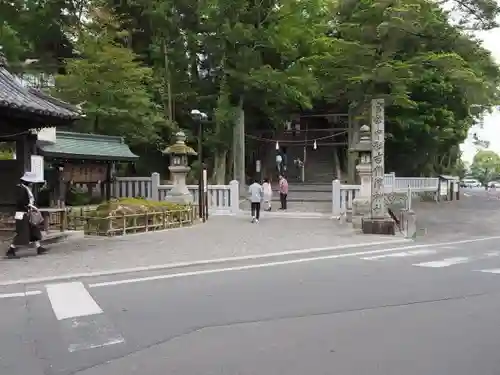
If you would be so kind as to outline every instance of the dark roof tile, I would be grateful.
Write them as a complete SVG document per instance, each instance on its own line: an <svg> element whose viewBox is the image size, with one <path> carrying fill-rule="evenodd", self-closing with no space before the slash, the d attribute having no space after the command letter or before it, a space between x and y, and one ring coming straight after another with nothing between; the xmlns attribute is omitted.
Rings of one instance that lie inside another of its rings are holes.
<svg viewBox="0 0 500 375"><path fill-rule="evenodd" d="M140 158L132 152L122 137L60 131L56 131L56 142L52 144L48 144L40 142L38 146L42 154L48 157L74 159L79 160L83 159L117 161L132 161Z"/></svg>
<svg viewBox="0 0 500 375"><path fill-rule="evenodd" d="M81 112L75 107L40 91L30 88L24 87L18 79L8 71L0 63L0 107L15 109L26 112L36 114L50 118L59 118L69 120L75 120L82 117Z"/></svg>

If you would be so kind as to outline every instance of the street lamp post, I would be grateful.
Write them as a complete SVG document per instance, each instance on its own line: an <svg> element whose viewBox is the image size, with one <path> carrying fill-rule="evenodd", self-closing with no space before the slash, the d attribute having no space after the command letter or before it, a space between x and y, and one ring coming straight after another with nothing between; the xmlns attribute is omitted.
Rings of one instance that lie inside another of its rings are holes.
<svg viewBox="0 0 500 375"><path fill-rule="evenodd" d="M208 117L206 113L202 112L197 109L193 109L191 112L191 116L198 125L199 130L198 135L198 155L199 171L198 194L198 200L199 218L205 221L206 219L204 203L204 188L203 163L202 146L203 124L207 119Z"/></svg>

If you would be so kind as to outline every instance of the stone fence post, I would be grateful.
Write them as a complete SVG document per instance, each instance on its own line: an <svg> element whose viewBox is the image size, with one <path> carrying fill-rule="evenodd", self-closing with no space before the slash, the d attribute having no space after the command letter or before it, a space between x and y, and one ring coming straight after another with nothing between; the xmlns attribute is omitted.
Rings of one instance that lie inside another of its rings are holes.
<svg viewBox="0 0 500 375"><path fill-rule="evenodd" d="M240 209L239 204L239 200L240 194L239 187L239 183L237 180L233 180L229 182L230 190L230 210L232 214L238 214Z"/></svg>
<svg viewBox="0 0 500 375"><path fill-rule="evenodd" d="M333 181L332 182L332 216L336 217L341 215L341 182L337 179Z"/></svg>
<svg viewBox="0 0 500 375"><path fill-rule="evenodd" d="M151 176L151 192L150 199L154 201L159 201L159 192L160 178L160 174L156 172L153 172Z"/></svg>
<svg viewBox="0 0 500 375"><path fill-rule="evenodd" d="M391 192L394 193L396 188L396 176L395 172L392 172L390 173L391 177Z"/></svg>

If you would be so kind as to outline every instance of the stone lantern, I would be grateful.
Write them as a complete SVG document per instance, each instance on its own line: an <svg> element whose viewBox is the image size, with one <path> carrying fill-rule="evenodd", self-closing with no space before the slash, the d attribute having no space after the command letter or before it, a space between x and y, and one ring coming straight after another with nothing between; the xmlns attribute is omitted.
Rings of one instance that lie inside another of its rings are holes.
<svg viewBox="0 0 500 375"><path fill-rule="evenodd" d="M169 170L170 170L173 182L173 187L167 194L165 200L173 203L186 204L193 203L193 197L189 191L186 184L186 177L191 168L189 167L188 156L194 156L198 154L192 148L185 144L186 136L181 130L175 134L176 143L166 148L162 153L170 156L170 163Z"/></svg>
<svg viewBox="0 0 500 375"><path fill-rule="evenodd" d="M359 157L359 162L356 168L356 170L360 178L361 186L360 191L353 200L352 205L352 224L355 229L361 229L363 218L369 216L371 211L371 196L372 174L372 162L371 157L372 151L371 130L368 125L362 125L359 133L360 135L359 142L352 147L349 151L358 153Z"/></svg>

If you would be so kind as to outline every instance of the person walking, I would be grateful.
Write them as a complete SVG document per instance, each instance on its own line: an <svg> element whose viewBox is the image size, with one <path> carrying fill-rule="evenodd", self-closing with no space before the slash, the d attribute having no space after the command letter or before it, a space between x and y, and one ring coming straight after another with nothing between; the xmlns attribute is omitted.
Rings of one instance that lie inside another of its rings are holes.
<svg viewBox="0 0 500 375"><path fill-rule="evenodd" d="M16 202L15 225L16 235L6 254L7 258L17 258L16 250L18 246L28 245L34 242L38 255L48 252L46 248L42 247L40 243L42 236L39 226L43 220L40 213L35 205L34 197L30 186L34 183L38 182L34 173L30 172L27 172L21 177L20 182L16 187Z"/></svg>
<svg viewBox="0 0 500 375"><path fill-rule="evenodd" d="M277 151L276 158L276 166L278 174L279 175L283 174L282 173L282 167L283 159L279 151Z"/></svg>
<svg viewBox="0 0 500 375"><path fill-rule="evenodd" d="M288 186L288 182L284 176L280 174L279 179L279 188L280 196L281 210L286 210L287 208L287 204Z"/></svg>
<svg viewBox="0 0 500 375"><path fill-rule="evenodd" d="M260 183L255 179L253 183L249 187L249 198L251 203L251 207L252 223L258 223L260 218L261 202L263 198L263 189Z"/></svg>
<svg viewBox="0 0 500 375"><path fill-rule="evenodd" d="M262 185L263 191L263 199L265 207L264 209L267 211L271 211L272 207L272 187L270 181L266 178L264 181Z"/></svg>

